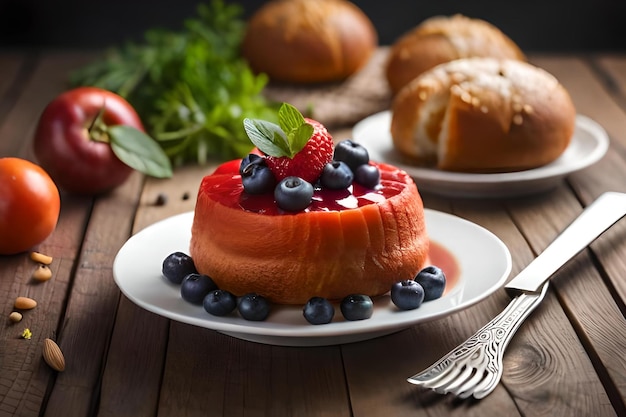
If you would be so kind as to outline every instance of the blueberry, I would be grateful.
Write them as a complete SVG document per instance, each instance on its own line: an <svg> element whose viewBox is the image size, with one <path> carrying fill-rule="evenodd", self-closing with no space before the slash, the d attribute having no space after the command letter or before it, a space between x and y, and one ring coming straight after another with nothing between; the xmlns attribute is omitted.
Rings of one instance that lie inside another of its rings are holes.
<svg viewBox="0 0 626 417"><path fill-rule="evenodd" d="M237 299L233 294L225 290L217 289L208 293L203 300L203 308L210 314L216 316L224 316L234 311L237 306Z"/></svg>
<svg viewBox="0 0 626 417"><path fill-rule="evenodd" d="M417 282L424 288L424 301L430 301L441 297L444 291L446 283L446 278L444 272L439 267L433 266L428 266L419 272L414 279Z"/></svg>
<svg viewBox="0 0 626 417"><path fill-rule="evenodd" d="M240 175L242 175L243 177L244 170L249 169L248 167L251 165L256 166L260 166L265 165L265 160L262 156L255 154L248 154L246 157L242 158L240 165L239 171Z"/></svg>
<svg viewBox="0 0 626 417"><path fill-rule="evenodd" d="M203 274L193 273L185 277L181 285L181 297L186 301L193 304L202 304L204 297L210 292L217 289L217 286L209 276Z"/></svg>
<svg viewBox="0 0 626 417"><path fill-rule="evenodd" d="M369 155L367 149L361 145L351 140L343 140L335 145L334 155L333 159L339 161L345 162L354 173L360 165L369 163Z"/></svg>
<svg viewBox="0 0 626 417"><path fill-rule="evenodd" d="M162 265L162 275L171 282L175 284L180 284L187 275L197 272L196 268L191 257L183 252L174 252L165 258Z"/></svg>
<svg viewBox="0 0 626 417"><path fill-rule="evenodd" d="M335 311L333 306L327 299L320 297L313 297L307 301L303 309L304 318L310 323L316 325L329 323L333 319Z"/></svg>
<svg viewBox="0 0 626 417"><path fill-rule="evenodd" d="M252 194L263 194L271 192L276 187L276 180L274 175L268 166L251 163L244 168L242 174L242 182L245 192Z"/></svg>
<svg viewBox="0 0 626 417"><path fill-rule="evenodd" d="M356 169L354 176L356 182L365 187L374 189L380 182L380 170L376 166L367 164L363 164Z"/></svg>
<svg viewBox="0 0 626 417"><path fill-rule="evenodd" d="M308 207L312 200L314 190L311 184L299 177L291 176L285 178L279 182L274 191L274 197L279 207L286 211L293 211L291 212L301 211Z"/></svg>
<svg viewBox="0 0 626 417"><path fill-rule="evenodd" d="M354 177L352 170L348 166L348 165L341 161L332 161L324 166L320 179L322 187L330 189L346 189L352 184Z"/></svg>
<svg viewBox="0 0 626 417"><path fill-rule="evenodd" d="M425 290L420 284L413 280L403 280L393 284L391 288L391 300L400 310L411 310L420 307L424 299Z"/></svg>
<svg viewBox="0 0 626 417"><path fill-rule="evenodd" d="M346 296L341 302L340 309L345 319L351 321L369 319L373 313L373 303L370 297L366 295L354 294Z"/></svg>
<svg viewBox="0 0 626 417"><path fill-rule="evenodd" d="M241 297L238 304L238 310L240 314L244 319L252 321L263 321L268 317L270 310L270 302L264 297L255 293L249 293Z"/></svg>
<svg viewBox="0 0 626 417"><path fill-rule="evenodd" d="M263 194L271 192L274 188L276 184L276 180L272 172L267 165L265 158L255 154L250 154L241 160L239 171L245 191L250 194Z"/></svg>

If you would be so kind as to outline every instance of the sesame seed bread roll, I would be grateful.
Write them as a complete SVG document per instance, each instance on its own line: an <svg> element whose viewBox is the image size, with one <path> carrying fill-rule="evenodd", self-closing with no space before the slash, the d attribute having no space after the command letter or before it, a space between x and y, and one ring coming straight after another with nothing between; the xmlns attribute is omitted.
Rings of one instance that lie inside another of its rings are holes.
<svg viewBox="0 0 626 417"><path fill-rule="evenodd" d="M525 60L524 54L516 44L498 28L486 21L457 14L450 17L446 16L437 16L429 18L412 30L401 37L392 45L386 66L386 75L389 86L395 95L403 86L422 73L440 64L458 59L477 57L490 57L502 59L510 59Z"/></svg>
<svg viewBox="0 0 626 417"><path fill-rule="evenodd" d="M448 62L425 72L402 89L392 103L391 135L395 149L421 163L432 163L442 170L465 172L508 172L535 168L552 162L562 154L570 143L575 127L576 110L568 93L555 77L542 69L522 61L487 58L470 58Z"/></svg>
<svg viewBox="0 0 626 417"><path fill-rule="evenodd" d="M370 59L378 43L378 36L373 24L363 11L353 3L343 0L273 0L263 5L249 20L242 44L242 54L256 72L266 73L272 81L303 84L329 82L343 80L363 67Z"/></svg>

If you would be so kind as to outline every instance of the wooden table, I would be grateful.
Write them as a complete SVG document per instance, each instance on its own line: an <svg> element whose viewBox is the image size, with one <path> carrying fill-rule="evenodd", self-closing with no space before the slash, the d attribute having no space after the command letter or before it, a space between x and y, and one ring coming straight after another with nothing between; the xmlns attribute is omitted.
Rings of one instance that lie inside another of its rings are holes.
<svg viewBox="0 0 626 417"><path fill-rule="evenodd" d="M194 209L196 188L209 167L190 167L177 170L172 180L147 179L138 174L109 195L93 199L62 195L62 210L57 230L36 249L54 257L52 281L34 285L30 277L35 266L26 254L0 257L0 310L4 318L0 327L0 416L181 416L204 415L247 416L364 416L473 415L584 416L626 415L626 221L620 222L557 273L545 301L524 324L506 351L503 381L491 395L480 401L461 401L422 390L405 382L407 377L424 368L472 334L505 306L509 298L502 289L466 310L383 337L351 344L303 348L273 346L247 342L214 331L172 321L143 310L123 296L113 280L112 261L127 238L158 220ZM529 263L582 209L606 190L626 192L626 55L559 56L530 54L532 62L555 74L570 91L579 112L599 122L608 131L612 145L600 163L571 176L551 192L529 197L475 201L423 195L426 207L454 214L486 227L504 241L513 254L512 276ZM68 72L94 59L94 53L58 52L0 53L0 155L33 158L30 144L35 124L44 106L64 89ZM67 359L66 371L56 374L41 359L42 342L47 337L57 340ZM8 321L16 296L30 296L40 304L16 325ZM338 140L350 136L350 125L330 129ZM25 326L34 332L31 341L19 337ZM167 205L155 205L158 194L168 195Z"/></svg>

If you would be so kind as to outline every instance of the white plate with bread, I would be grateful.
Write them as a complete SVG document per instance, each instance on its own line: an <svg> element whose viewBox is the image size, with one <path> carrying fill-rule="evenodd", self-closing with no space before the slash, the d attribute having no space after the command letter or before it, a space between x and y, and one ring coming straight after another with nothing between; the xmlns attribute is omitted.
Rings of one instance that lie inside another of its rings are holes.
<svg viewBox="0 0 626 417"><path fill-rule="evenodd" d="M448 171L420 166L395 149L390 132L392 116L391 111L384 111L368 117L356 124L353 129L353 139L367 147L372 160L389 163L403 169L413 177L420 191L452 197L477 198L498 198L528 195L547 191L559 185L566 176L590 166L600 160L608 150L609 140L607 133L598 123L583 115L576 116L574 133L568 146L562 154L554 161L538 168L513 172L495 173L465 173Z"/></svg>
<svg viewBox="0 0 626 417"><path fill-rule="evenodd" d="M124 295L142 308L173 320L218 331L237 338L267 344L291 346L312 346L331 345L361 341L403 330L418 323L441 318L471 306L484 299L500 288L508 278L512 265L510 252L504 243L496 236L482 227L464 219L446 213L425 209L425 217L430 239L448 254L442 259L452 260L455 266L451 285L441 298L424 303L415 310L401 311L394 306L388 294L374 298L374 311L370 320L348 321L343 318L337 305L333 322L322 325L312 325L305 320L302 312L303 306L293 305L273 306L268 319L260 322L245 320L235 312L223 317L211 316L201 306L190 304L180 297L180 286L170 283L161 274L163 260L170 254L177 251L188 253L193 212L183 213L158 222L144 229L133 236L122 246L115 259L113 266L114 279Z"/></svg>

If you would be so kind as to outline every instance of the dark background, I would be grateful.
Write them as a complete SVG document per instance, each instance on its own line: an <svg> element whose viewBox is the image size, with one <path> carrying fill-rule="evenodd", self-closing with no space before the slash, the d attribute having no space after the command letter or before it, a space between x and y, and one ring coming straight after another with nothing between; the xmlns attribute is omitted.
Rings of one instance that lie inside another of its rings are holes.
<svg viewBox="0 0 626 417"><path fill-rule="evenodd" d="M601 51L626 51L626 0L587 0L583 1L519 0L512 2L503 1L437 0L426 1L394 0L354 0L356 4L368 15L375 25L382 45L389 45L400 35L430 16L459 13L484 19L498 26L527 52L556 51L570 52ZM156 27L179 30L185 18L196 17L196 6L201 0L25 0L0 0L0 47L7 48L97 48L116 45L126 40L139 40L146 29ZM258 0L229 0L244 6L246 18L265 2Z"/></svg>

